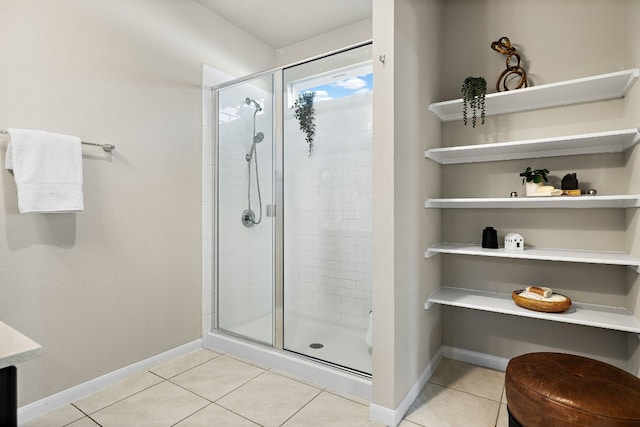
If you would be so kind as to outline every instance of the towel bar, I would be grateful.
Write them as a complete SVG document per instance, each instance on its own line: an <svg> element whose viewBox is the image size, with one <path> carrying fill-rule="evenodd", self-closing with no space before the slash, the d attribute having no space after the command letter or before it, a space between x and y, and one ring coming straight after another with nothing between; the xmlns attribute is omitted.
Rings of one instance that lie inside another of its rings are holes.
<svg viewBox="0 0 640 427"><path fill-rule="evenodd" d="M101 147L105 152L111 152L115 149L115 145L109 144L101 144L89 142L81 141L81 144ZM0 130L0 134L8 134L8 130Z"/></svg>

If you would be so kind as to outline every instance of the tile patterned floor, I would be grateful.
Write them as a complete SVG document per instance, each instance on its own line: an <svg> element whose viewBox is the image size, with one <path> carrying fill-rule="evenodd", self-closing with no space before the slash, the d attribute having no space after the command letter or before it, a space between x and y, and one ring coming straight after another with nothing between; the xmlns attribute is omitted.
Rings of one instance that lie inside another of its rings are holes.
<svg viewBox="0 0 640 427"><path fill-rule="evenodd" d="M224 354L202 349L142 373L22 425L22 427L123 427L127 426L190 427L212 426L221 427L313 427L383 427L368 418L368 402L342 395L274 371L245 362ZM464 426L483 427L507 427L506 404L503 388L504 373L444 358L432 377L401 422L400 427Z"/></svg>

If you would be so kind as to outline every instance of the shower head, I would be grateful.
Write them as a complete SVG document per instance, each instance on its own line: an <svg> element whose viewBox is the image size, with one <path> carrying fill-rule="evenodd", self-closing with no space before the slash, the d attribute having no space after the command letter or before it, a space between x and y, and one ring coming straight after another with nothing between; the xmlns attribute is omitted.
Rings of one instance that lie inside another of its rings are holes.
<svg viewBox="0 0 640 427"><path fill-rule="evenodd" d="M253 104L255 107L257 112L262 110L262 108L258 102L253 99L247 97L245 100L245 102L248 106L249 105Z"/></svg>
<svg viewBox="0 0 640 427"><path fill-rule="evenodd" d="M264 139L264 133L262 132L258 132L253 138L253 144L256 144L262 142Z"/></svg>

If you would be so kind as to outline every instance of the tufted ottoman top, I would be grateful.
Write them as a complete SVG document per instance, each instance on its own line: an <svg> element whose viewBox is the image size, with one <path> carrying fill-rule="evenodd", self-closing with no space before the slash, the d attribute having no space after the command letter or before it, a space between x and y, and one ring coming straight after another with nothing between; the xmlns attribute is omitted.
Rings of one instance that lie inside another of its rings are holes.
<svg viewBox="0 0 640 427"><path fill-rule="evenodd" d="M507 404L510 412L524 427L537 426L565 426L596 427L640 426L640 378L622 370L602 362L580 356L558 353L529 353L511 359L506 369L505 382Z"/></svg>

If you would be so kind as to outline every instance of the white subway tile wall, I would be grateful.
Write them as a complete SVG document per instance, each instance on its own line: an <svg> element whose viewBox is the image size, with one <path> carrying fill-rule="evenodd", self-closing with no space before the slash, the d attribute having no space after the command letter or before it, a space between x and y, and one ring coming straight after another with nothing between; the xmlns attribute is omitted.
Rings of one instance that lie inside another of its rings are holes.
<svg viewBox="0 0 640 427"><path fill-rule="evenodd" d="M308 316L366 328L371 307L372 287L372 126L371 92L315 103L316 131L312 154L309 158L305 134L300 131L292 110L285 113L284 198L285 308L288 313Z"/></svg>

